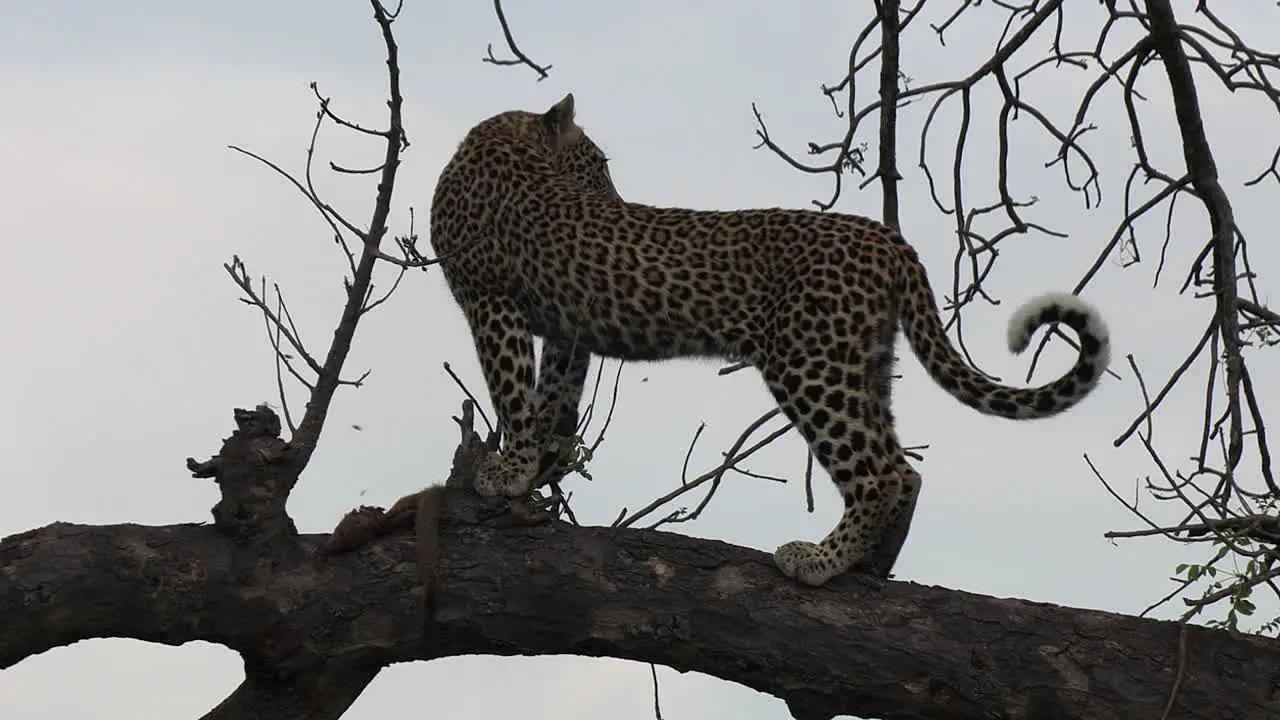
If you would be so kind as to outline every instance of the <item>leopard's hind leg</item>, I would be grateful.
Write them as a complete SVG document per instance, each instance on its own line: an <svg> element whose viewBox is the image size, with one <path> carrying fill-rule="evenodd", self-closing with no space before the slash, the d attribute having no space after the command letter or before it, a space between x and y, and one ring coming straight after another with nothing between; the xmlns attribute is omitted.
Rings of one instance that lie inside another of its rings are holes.
<svg viewBox="0 0 1280 720"><path fill-rule="evenodd" d="M885 520L884 527L869 559L864 561L864 569L871 574L884 579L888 579L908 535L922 483L922 479L918 472L910 465L899 446L894 461L894 465L901 483L901 491L896 502L890 510Z"/></svg>
<svg viewBox="0 0 1280 720"><path fill-rule="evenodd" d="M897 437L895 422L891 407L891 389L894 360L893 348L896 337L896 324L890 322L881 326L881 340L877 347L879 351L871 356L871 369L868 398L871 404L874 421L885 430L887 449L891 464L901 482L901 491L896 502L889 510L882 530L870 557L864 560L860 569L883 579L888 579L908 535L922 481L921 476L910 464Z"/></svg>
<svg viewBox="0 0 1280 720"><path fill-rule="evenodd" d="M879 568L874 552L884 536L888 520L894 519L903 491L903 478L892 454L898 447L887 417L887 407L871 399L865 355L854 350L843 358L833 358L820 348L793 348L784 355L778 354L761 364L765 382L782 409L805 438L818 463L829 473L843 500L844 511L838 524L821 542L793 541L780 546L774 553L775 564L785 574L807 585L818 586L858 565Z"/></svg>

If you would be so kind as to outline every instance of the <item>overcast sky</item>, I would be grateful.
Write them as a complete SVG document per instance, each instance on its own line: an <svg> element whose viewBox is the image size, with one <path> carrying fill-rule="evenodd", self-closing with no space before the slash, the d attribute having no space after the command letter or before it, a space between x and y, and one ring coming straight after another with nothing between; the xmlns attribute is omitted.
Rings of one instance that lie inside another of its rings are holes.
<svg viewBox="0 0 1280 720"><path fill-rule="evenodd" d="M369 126L383 123L385 81L381 42L364 3L327 0L193 4L137 0L109 3L10 3L0 30L0 230L7 251L0 284L1 453L5 459L0 537L58 520L87 524L206 522L217 488L188 476L182 458L209 456L232 427L231 408L275 399L274 373L260 318L241 304L221 265L235 254L282 286L313 352L322 353L340 306L343 264L322 223L277 176L225 148L240 144L294 169L301 167L314 112L309 82L316 80L337 111ZM536 3L510 0L508 15L522 48L554 70L542 83L529 71L478 62L500 33L489 3L408 3L398 29L410 140L395 199L401 232L414 206L423 232L435 177L469 127L502 109L541 110L574 91L579 120L608 155L617 188L633 201L702 208L802 207L829 194L829 178L801 175L755 145L751 102L757 102L778 141L798 151L844 132L817 87L839 81L865 4L827 0L788 4L752 0ZM1112 326L1115 378L1065 417L1021 424L977 416L928 381L905 348L895 398L903 442L931 445L920 468L926 482L910 537L896 570L900 580L1134 614L1163 595L1174 564L1205 557L1154 539L1109 543L1102 533L1137 524L1090 473L1083 452L1125 492L1154 470L1135 447L1110 446L1142 405L1124 357L1133 352L1152 385L1164 381L1209 321L1210 305L1173 295L1208 228L1198 207L1185 199L1176 214L1163 285L1151 287L1163 220L1143 224L1143 264L1127 269L1113 256L1086 293ZM483 388L467 330L438 272L410 275L394 299L362 324L349 368L373 371L365 388L341 392L319 450L289 507L302 532L326 532L351 506L388 503L448 472L460 394L441 367L448 360L478 394ZM771 401L753 371L717 378L713 362L626 366L614 423L592 466L595 481L574 483L577 514L584 522L607 523L623 505L634 508L677 485L687 443L701 421L709 423L692 465L704 469ZM1064 189L1048 143L1028 121L1017 124L1014 193L1042 200L1025 216L1069 235L1009 240L987 285L1000 307L978 306L965 318L968 344L983 369L1019 383L1028 365L1004 350L1004 327L1012 308L1037 292L1072 288L1124 213L1121 192L1131 160L1115 91L1100 96L1089 141L1104 172L1102 206L1092 211ZM50 651L0 674L0 715L9 718L198 718L243 678L236 654L205 643L171 649L128 640L96 640ZM394 667L382 673L347 715L353 719L387 717L429 697L453 716L651 718L649 671L644 664L608 660L470 657ZM769 551L791 539L820 539L839 516L839 503L824 475L816 482L817 512L804 510L804 446L793 433L750 465L753 470L793 478L789 484L732 477L701 521L677 529ZM1277 184L1242 189L1280 140L1276 115L1215 90L1205 95L1209 132L1229 191L1259 271L1280 265L1272 235ZM940 297L953 285L954 228L929 202L914 138L923 105L904 112L902 225L929 268ZM987 51L1002 14L988 3L955 28L942 48L922 22L904 43L903 64L915 84L966 75ZM659 668L667 717L786 717L783 702L717 679ZM1172 398L1155 440L1175 463L1195 450L1203 365L1192 384ZM1160 83L1148 81L1147 146L1169 174L1181 174L1180 148ZM1068 72L1026 92L1064 125L1089 74ZM993 136L985 119L968 150L969 198L990 201ZM375 165L381 148L330 129L322 137L322 156L348 166ZM327 198L361 224L369 214L373 182L325 178ZM846 192L837 210L877 215L879 185ZM944 164L956 135L954 105L942 115L930 158ZM1054 343L1038 380L1069 367L1070 348ZM1276 27L1280 9L1256 3L1247 27ZM1254 373L1261 393L1280 403L1278 374Z"/></svg>

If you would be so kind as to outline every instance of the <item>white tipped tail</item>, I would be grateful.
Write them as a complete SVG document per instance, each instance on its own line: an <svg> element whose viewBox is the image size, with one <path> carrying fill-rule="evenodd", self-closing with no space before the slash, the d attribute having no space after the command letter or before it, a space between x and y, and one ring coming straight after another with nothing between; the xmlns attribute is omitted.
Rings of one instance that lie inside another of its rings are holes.
<svg viewBox="0 0 1280 720"><path fill-rule="evenodd" d="M1063 322L1074 327L1074 323L1066 321L1067 315L1079 315L1084 322L1077 332L1100 341L1100 347L1093 361L1096 367L1105 370L1110 361L1109 332L1100 314L1093 305L1076 295L1063 292L1049 292L1031 299L1018 308L1011 317L1007 330L1007 340L1010 351L1015 354L1023 352L1029 345L1035 331L1048 322Z"/></svg>

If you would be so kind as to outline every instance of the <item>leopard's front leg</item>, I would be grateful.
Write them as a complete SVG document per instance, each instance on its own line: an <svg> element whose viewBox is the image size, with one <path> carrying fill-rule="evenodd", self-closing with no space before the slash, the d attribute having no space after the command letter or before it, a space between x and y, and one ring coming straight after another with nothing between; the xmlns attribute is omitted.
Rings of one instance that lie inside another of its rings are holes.
<svg viewBox="0 0 1280 720"><path fill-rule="evenodd" d="M479 495L517 497L527 494L536 478L540 450L535 441L534 366L533 337L526 317L514 300L504 296L487 295L468 299L461 303L471 328L480 363L496 414L502 439L502 452L486 456L476 471L475 488Z"/></svg>

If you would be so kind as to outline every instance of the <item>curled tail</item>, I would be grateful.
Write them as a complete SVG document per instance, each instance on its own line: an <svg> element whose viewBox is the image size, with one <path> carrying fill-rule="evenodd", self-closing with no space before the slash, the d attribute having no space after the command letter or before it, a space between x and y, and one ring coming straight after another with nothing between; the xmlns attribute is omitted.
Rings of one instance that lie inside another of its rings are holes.
<svg viewBox="0 0 1280 720"><path fill-rule="evenodd" d="M1016 310L1010 321L1007 334L1009 349L1015 354L1026 350L1035 331L1043 325L1060 321L1077 334L1080 352L1073 367L1060 377L1040 387L1016 388L994 382L971 367L958 352L946 335L926 273L912 250L904 258L908 267L903 277L904 293L901 308L902 328L910 346L931 377L950 394L964 404L985 414L1014 419L1031 419L1052 416L1073 407L1096 387L1110 360L1109 332L1101 316L1092 305L1070 293L1047 293L1029 301Z"/></svg>

